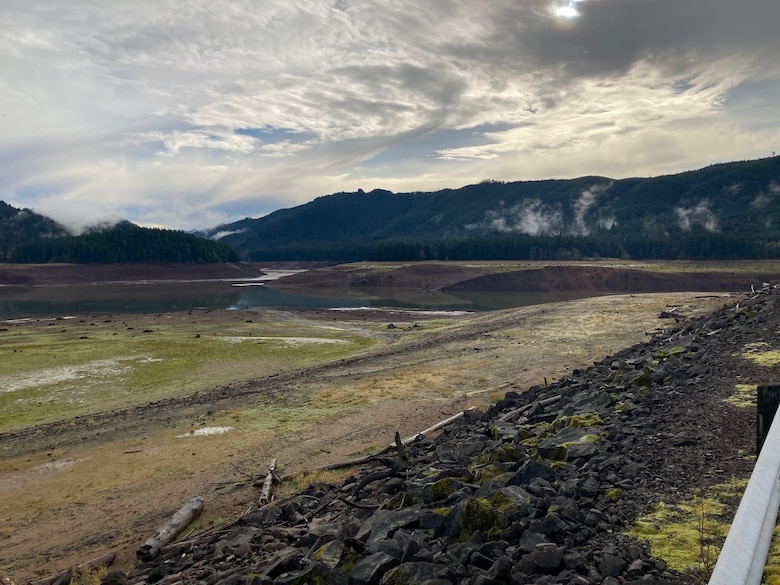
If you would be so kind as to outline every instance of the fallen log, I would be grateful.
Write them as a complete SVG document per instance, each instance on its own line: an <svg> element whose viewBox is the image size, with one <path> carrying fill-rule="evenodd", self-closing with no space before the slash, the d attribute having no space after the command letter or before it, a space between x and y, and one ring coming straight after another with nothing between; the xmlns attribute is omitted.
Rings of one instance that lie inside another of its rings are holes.
<svg viewBox="0 0 780 585"><path fill-rule="evenodd" d="M274 472L277 465L277 459L273 458L270 463L267 474L264 481L259 498L258 503L261 506L269 503L271 498L271 490L274 477Z"/></svg>
<svg viewBox="0 0 780 585"><path fill-rule="evenodd" d="M398 448L398 442L394 442L384 448L375 454L344 461L328 464L310 469L283 475L278 480L285 481L298 476L319 471L326 471L366 464L376 460L391 451ZM460 418L463 417L466 411L474 410L477 407L471 407L436 424L412 436L405 439L400 442L402 446L407 445L417 439L451 424Z"/></svg>
<svg viewBox="0 0 780 585"><path fill-rule="evenodd" d="M477 407L471 407L463 411L458 413L412 436L407 438L402 441L403 445L406 445L414 441L420 437L424 436L451 424L464 416L467 411L475 410Z"/></svg>
<svg viewBox="0 0 780 585"><path fill-rule="evenodd" d="M182 532L187 525L200 515L204 506L204 500L200 495L193 498L171 517L171 519L164 525L135 552L138 559L144 562L150 561L158 556L163 546L171 542L176 536Z"/></svg>
<svg viewBox="0 0 780 585"><path fill-rule="evenodd" d="M387 447L378 453L349 460L328 464L310 469L304 470L283 475L278 479L281 481L286 481L298 476L319 471L328 471L347 467L351 467L368 463L377 459L391 450L391 448Z"/></svg>

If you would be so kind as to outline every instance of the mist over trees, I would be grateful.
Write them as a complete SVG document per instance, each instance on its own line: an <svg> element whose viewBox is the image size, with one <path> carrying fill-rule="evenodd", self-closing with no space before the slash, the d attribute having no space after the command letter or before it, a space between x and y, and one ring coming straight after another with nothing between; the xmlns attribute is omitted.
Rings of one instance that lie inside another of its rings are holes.
<svg viewBox="0 0 780 585"><path fill-rule="evenodd" d="M70 235L66 229L53 221L28 210L19 210L0 202L0 261L16 263L209 263L237 261L239 257L236 251L228 245L178 231L140 227L125 221L104 229L94 229L78 236Z"/></svg>

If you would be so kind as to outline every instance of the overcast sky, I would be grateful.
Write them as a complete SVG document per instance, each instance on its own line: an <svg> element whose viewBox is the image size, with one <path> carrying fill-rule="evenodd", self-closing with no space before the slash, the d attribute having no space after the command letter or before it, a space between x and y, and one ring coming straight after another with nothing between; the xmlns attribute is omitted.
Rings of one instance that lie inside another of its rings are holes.
<svg viewBox="0 0 780 585"><path fill-rule="evenodd" d="M184 229L200 228L293 206L332 192L380 188L401 192L457 187L487 179L523 180L596 174L617 178L679 172L719 162L767 157L780 146L780 0L251 0L0 0L0 199L17 207L29 207L72 225L121 218L142 224Z"/></svg>

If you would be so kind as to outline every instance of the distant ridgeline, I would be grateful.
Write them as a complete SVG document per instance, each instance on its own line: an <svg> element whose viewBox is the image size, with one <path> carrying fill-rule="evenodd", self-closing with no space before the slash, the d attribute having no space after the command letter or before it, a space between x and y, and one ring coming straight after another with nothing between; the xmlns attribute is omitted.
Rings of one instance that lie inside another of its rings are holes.
<svg viewBox="0 0 780 585"><path fill-rule="evenodd" d="M77 236L70 234L67 229L50 219L26 209L16 209L0 201L0 262L23 263L45 263L54 262L77 263L208 263L237 261L240 257L230 246L190 234L169 230L143 228L125 221L106 228L95 228Z"/></svg>
<svg viewBox="0 0 780 585"><path fill-rule="evenodd" d="M579 259L585 257L616 257L642 259L723 259L780 257L780 156L758 160L714 165L700 170L667 176L616 180L595 176L572 179L504 183L493 181L430 193L393 193L382 190L328 195L294 208L277 211L259 219L246 219L214 228L201 234L230 245L246 260L328 260L332 261L397 260Z"/></svg>

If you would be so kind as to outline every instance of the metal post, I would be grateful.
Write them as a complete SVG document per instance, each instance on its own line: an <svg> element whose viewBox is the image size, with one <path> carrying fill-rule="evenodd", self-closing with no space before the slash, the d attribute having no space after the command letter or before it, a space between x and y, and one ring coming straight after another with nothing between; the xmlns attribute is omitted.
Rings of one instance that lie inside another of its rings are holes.
<svg viewBox="0 0 780 585"><path fill-rule="evenodd" d="M766 385L759 385L757 391L757 443L756 454L759 454L767 436L771 423L780 404L780 384L770 384Z"/></svg>
<svg viewBox="0 0 780 585"><path fill-rule="evenodd" d="M759 585L762 577L775 526L780 505L780 423L780 417L775 417L771 424L764 443L766 447L760 453L710 580L708 585Z"/></svg>

